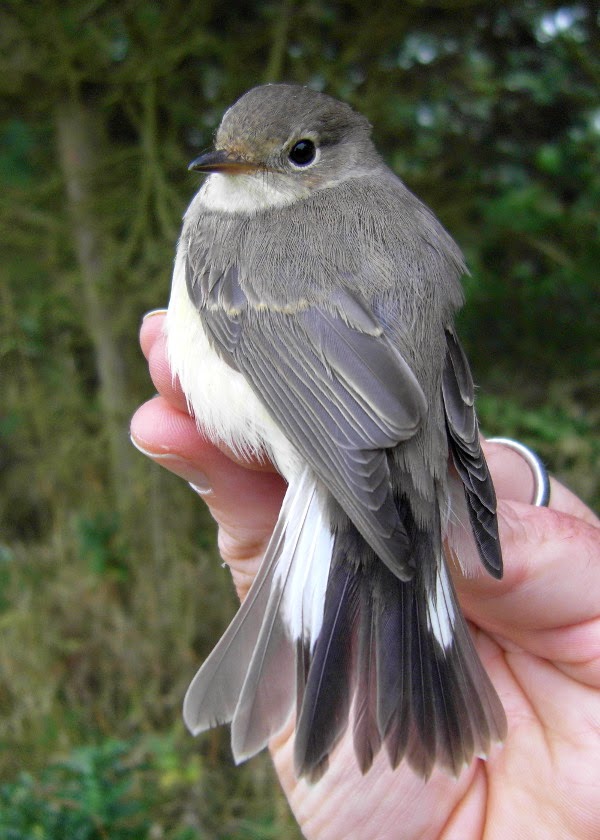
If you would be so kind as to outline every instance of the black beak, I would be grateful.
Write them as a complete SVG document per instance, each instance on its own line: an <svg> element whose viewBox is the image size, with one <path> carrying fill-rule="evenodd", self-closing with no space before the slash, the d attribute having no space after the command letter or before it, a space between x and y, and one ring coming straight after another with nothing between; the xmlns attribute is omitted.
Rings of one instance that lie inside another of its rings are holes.
<svg viewBox="0 0 600 840"><path fill-rule="evenodd" d="M259 167L254 163L232 154L224 150L218 150L206 153L193 160L188 166L188 170L210 173L215 172L234 174L248 173L256 171Z"/></svg>

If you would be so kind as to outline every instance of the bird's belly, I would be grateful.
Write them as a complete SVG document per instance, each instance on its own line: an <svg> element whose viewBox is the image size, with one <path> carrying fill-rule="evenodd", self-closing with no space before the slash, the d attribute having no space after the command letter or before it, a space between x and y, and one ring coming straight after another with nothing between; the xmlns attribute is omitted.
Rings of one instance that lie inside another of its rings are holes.
<svg viewBox="0 0 600 840"><path fill-rule="evenodd" d="M176 259L170 300L165 326L168 356L172 372L178 378L189 405L203 433L214 442L222 442L239 455L248 456L267 455L288 479L297 469L297 455L244 377L224 362L210 344L198 312L189 298L185 281L184 260L180 249Z"/></svg>

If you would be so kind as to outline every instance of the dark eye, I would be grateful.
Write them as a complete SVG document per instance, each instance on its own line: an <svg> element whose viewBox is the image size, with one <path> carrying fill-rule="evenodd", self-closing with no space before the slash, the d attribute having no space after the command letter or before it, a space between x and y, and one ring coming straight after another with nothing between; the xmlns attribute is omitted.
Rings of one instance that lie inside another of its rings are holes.
<svg viewBox="0 0 600 840"><path fill-rule="evenodd" d="M314 161L316 154L316 147L313 141L309 139L301 139L291 149L288 156L291 162L297 166L306 166Z"/></svg>

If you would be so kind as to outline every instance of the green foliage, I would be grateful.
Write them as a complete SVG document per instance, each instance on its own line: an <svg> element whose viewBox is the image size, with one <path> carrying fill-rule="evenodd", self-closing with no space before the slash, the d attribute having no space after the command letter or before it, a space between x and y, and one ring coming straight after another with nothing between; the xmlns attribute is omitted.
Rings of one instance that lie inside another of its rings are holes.
<svg viewBox="0 0 600 840"><path fill-rule="evenodd" d="M145 815L148 805L148 790L136 797L132 796L135 771L141 769L125 765L126 746L116 741L108 741L99 747L87 747L76 750L65 761L50 765L37 780L28 773L21 773L15 782L0 786L0 835L8 840L97 840L108 837L118 840L141 840L148 836L149 822Z"/></svg>
<svg viewBox="0 0 600 840"><path fill-rule="evenodd" d="M553 472L563 477L564 481L585 498L600 502L600 436L598 430L600 423L600 406L597 399L598 379L596 375L583 373L579 380L563 380L556 378L549 387L540 388L539 383L528 380L522 373L504 370L512 387L512 394L505 391L501 397L494 393L504 391L499 383L503 372L499 369L490 382L486 393L481 393L478 399L478 411L483 430L488 435L513 437L534 448ZM518 401L513 394L519 394Z"/></svg>
<svg viewBox="0 0 600 840"><path fill-rule="evenodd" d="M128 743L109 739L97 745L74 749L65 759L51 763L36 776L22 771L15 780L0 785L0 836L6 840L133 840L270 840L284 835L291 840L295 837L294 825L285 823L269 805L263 788L261 812L252 818L252 794L255 799L261 783L247 786L244 793L250 797L247 806L230 791L230 802L222 802L218 820L206 822L184 808L164 806L178 793L185 801L189 789L213 784L212 774L197 755L187 759L179 739L172 735ZM244 818L236 817L235 812L244 809Z"/></svg>
<svg viewBox="0 0 600 840"><path fill-rule="evenodd" d="M120 522L114 512L110 513L99 511L92 518L80 517L77 523L77 530L80 546L80 554L82 559L86 559L91 570L98 575L110 576L117 580L126 580L129 571L123 556L123 551L114 543L118 541Z"/></svg>
<svg viewBox="0 0 600 840"><path fill-rule="evenodd" d="M539 450L554 471L589 501L600 501L597 271L600 260L598 209L600 202L599 20L591 4L543 1L494 3L472 0L448 3L268 2L109 0L103 3L9 0L0 7L0 240L0 385L0 775L15 821L36 806L48 821L68 781L81 814L84 771L50 768L53 758L89 744L147 739L126 755L90 747L97 785L119 766L130 768L131 788L115 786L114 806L144 800L144 784L151 793L151 829L168 838L293 837L295 829L264 758L233 770L224 732L194 741L181 731L180 708L186 684L236 607L228 578L218 565L211 523L185 485L153 468L127 447L127 417L153 391L136 340L141 313L166 302L175 243L182 213L199 182L185 165L209 144L224 108L254 83L284 79L306 83L346 99L371 118L377 144L396 171L430 204L464 249L471 269L460 327L481 389L480 410L485 432L518 436Z"/></svg>

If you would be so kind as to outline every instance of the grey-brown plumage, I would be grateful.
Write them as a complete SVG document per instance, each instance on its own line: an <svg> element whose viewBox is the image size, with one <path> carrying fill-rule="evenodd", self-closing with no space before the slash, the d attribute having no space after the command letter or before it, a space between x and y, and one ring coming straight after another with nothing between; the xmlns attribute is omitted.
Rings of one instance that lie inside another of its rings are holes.
<svg viewBox="0 0 600 840"><path fill-rule="evenodd" d="M239 761L260 750L296 711L295 761L297 773L315 779L325 771L330 754L350 722L359 768L365 773L383 745L394 767L404 758L425 778L437 762L455 774L476 755L485 755L506 730L502 707L480 663L458 605L445 562L471 541L489 573L502 576L494 491L480 446L469 367L453 329L453 315L463 301L459 279L465 268L460 251L433 215L382 162L371 143L368 121L340 102L298 86L272 85L251 90L225 114L212 151L191 166L211 174L187 211L179 247L167 324L170 359L199 422L211 436L244 451L266 451L290 483L279 520L258 577L245 603L188 690L183 714L193 732L231 721L233 752Z"/></svg>

